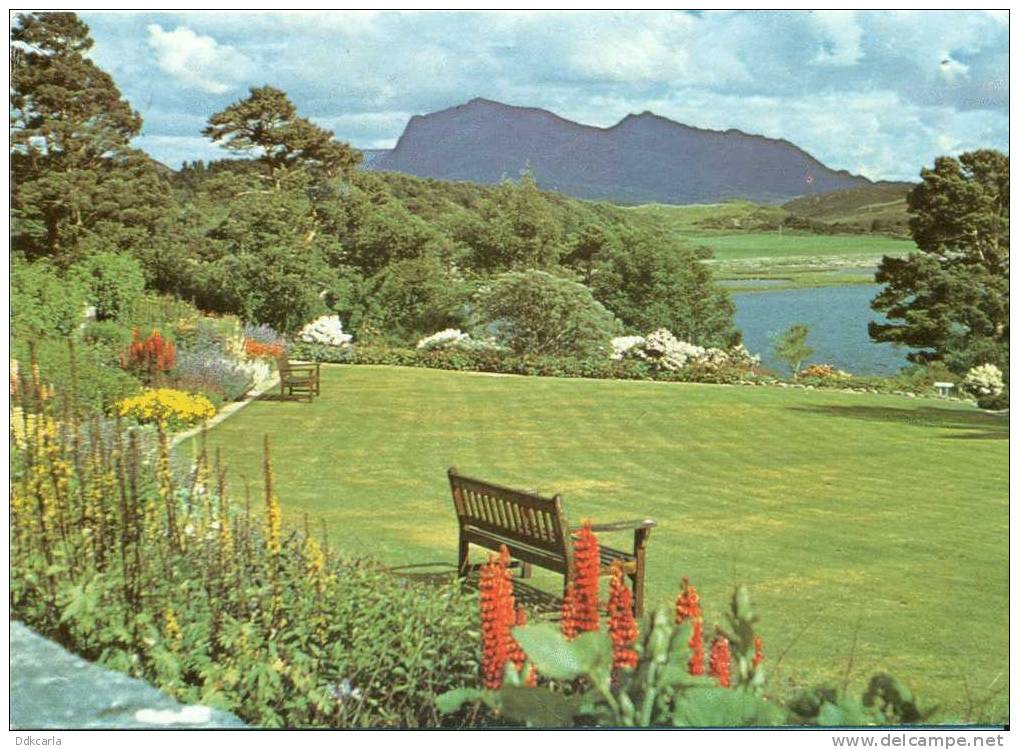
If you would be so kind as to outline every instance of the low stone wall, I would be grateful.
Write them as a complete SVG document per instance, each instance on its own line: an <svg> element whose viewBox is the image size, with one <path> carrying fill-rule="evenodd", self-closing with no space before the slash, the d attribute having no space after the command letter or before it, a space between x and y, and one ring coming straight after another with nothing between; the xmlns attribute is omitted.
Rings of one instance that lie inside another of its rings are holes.
<svg viewBox="0 0 1019 750"><path fill-rule="evenodd" d="M10 623L10 725L12 730L83 729L244 728L245 724L232 714L198 705L185 706L144 682L84 660L36 633L19 621Z"/></svg>

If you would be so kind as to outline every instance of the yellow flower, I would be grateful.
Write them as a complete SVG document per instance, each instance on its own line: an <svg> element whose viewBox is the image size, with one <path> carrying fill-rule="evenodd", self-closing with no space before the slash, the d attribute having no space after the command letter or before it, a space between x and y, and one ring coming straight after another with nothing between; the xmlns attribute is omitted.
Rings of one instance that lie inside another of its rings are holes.
<svg viewBox="0 0 1019 750"><path fill-rule="evenodd" d="M165 426L176 424L186 426L193 425L210 418L215 415L215 408L207 398L199 394L193 394L168 388L146 389L139 395L121 400L116 407L121 416L132 417L141 422L157 422Z"/></svg>

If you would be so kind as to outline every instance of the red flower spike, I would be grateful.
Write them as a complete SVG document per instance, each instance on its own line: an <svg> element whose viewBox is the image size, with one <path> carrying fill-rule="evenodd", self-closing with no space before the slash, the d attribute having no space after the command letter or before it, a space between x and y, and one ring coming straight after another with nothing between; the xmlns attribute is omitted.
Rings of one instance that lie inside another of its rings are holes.
<svg viewBox="0 0 1019 750"><path fill-rule="evenodd" d="M562 614L560 622L561 633L569 640L576 638L579 633L576 620L575 603L575 585L571 580L567 585L562 606Z"/></svg>
<svg viewBox="0 0 1019 750"><path fill-rule="evenodd" d="M729 644L728 640L723 635L718 634L712 644L709 666L711 676L715 677L720 687L730 687L730 666L731 658Z"/></svg>
<svg viewBox="0 0 1019 750"><path fill-rule="evenodd" d="M703 631L702 613L699 602L699 596L695 587L690 585L688 577L684 577L682 581L682 589L677 598L675 607L676 611L675 618L676 625L681 625L688 620L692 621L693 631L688 644L691 654L688 664L689 674L697 676L704 674Z"/></svg>
<svg viewBox="0 0 1019 750"><path fill-rule="evenodd" d="M755 652L752 661L752 668L756 668L764 660L763 647L763 643L760 636L755 635L754 640L754 646Z"/></svg>
<svg viewBox="0 0 1019 750"><path fill-rule="evenodd" d="M632 610L632 595L624 581L624 572L620 562L613 563L610 585L610 597L608 602L609 630L613 645L613 668L637 668L637 652L632 648L638 637L638 631Z"/></svg>
<svg viewBox="0 0 1019 750"><path fill-rule="evenodd" d="M574 544L574 564L576 569L574 601L576 624L579 632L590 632L599 630L599 607L598 597L599 589L600 555L598 541L591 529L591 521L585 520Z"/></svg>
<svg viewBox="0 0 1019 750"><path fill-rule="evenodd" d="M526 614L515 606L512 583L512 574L508 567L510 559L507 548L503 544L498 555L491 555L487 564L482 566L479 586L481 594L480 603L482 626L482 670L485 686L490 689L497 689L501 686L506 664L512 662L519 672L523 667L527 657L511 634L511 628L526 621Z"/></svg>
<svg viewBox="0 0 1019 750"><path fill-rule="evenodd" d="M703 631L703 626L701 618L697 618L693 623L693 632L688 644L691 651L691 655L688 664L688 670L691 675L696 676L704 675Z"/></svg>

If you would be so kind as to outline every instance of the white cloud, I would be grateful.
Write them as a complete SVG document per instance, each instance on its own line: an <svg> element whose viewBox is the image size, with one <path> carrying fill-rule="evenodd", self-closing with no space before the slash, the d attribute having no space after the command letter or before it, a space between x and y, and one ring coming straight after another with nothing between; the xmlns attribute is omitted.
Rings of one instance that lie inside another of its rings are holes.
<svg viewBox="0 0 1019 750"><path fill-rule="evenodd" d="M862 56L861 40L864 33L856 20L855 11L830 10L832 11L813 11L814 22L821 28L824 38L823 45L814 61L824 64L840 66L854 65L859 62Z"/></svg>
<svg viewBox="0 0 1019 750"><path fill-rule="evenodd" d="M223 94L235 87L237 81L245 76L252 67L251 61L242 53L227 45L220 45L213 37L199 35L187 27L179 26L172 31L166 31L158 24L151 24L147 27L149 47L155 52L159 67L182 83L212 94Z"/></svg>

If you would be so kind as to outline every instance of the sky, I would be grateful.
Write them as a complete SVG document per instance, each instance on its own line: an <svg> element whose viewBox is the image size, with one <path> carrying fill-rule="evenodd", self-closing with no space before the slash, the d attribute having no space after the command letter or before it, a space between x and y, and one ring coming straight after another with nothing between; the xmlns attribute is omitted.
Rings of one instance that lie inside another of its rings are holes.
<svg viewBox="0 0 1019 750"><path fill-rule="evenodd" d="M373 11L92 13L80 12L96 41L91 58L112 75L126 98L144 117L143 133L134 144L175 169L184 160L221 158L227 154L200 134L210 115L247 96L249 87L269 84L287 92L301 114L358 148L392 148L409 118L482 97L516 105L541 107L578 122L607 128L629 114L650 111L691 126L723 130L732 128L793 142L829 166L876 179L915 179L937 156L981 148L1008 149L1008 11L882 11L416 12Z"/></svg>

